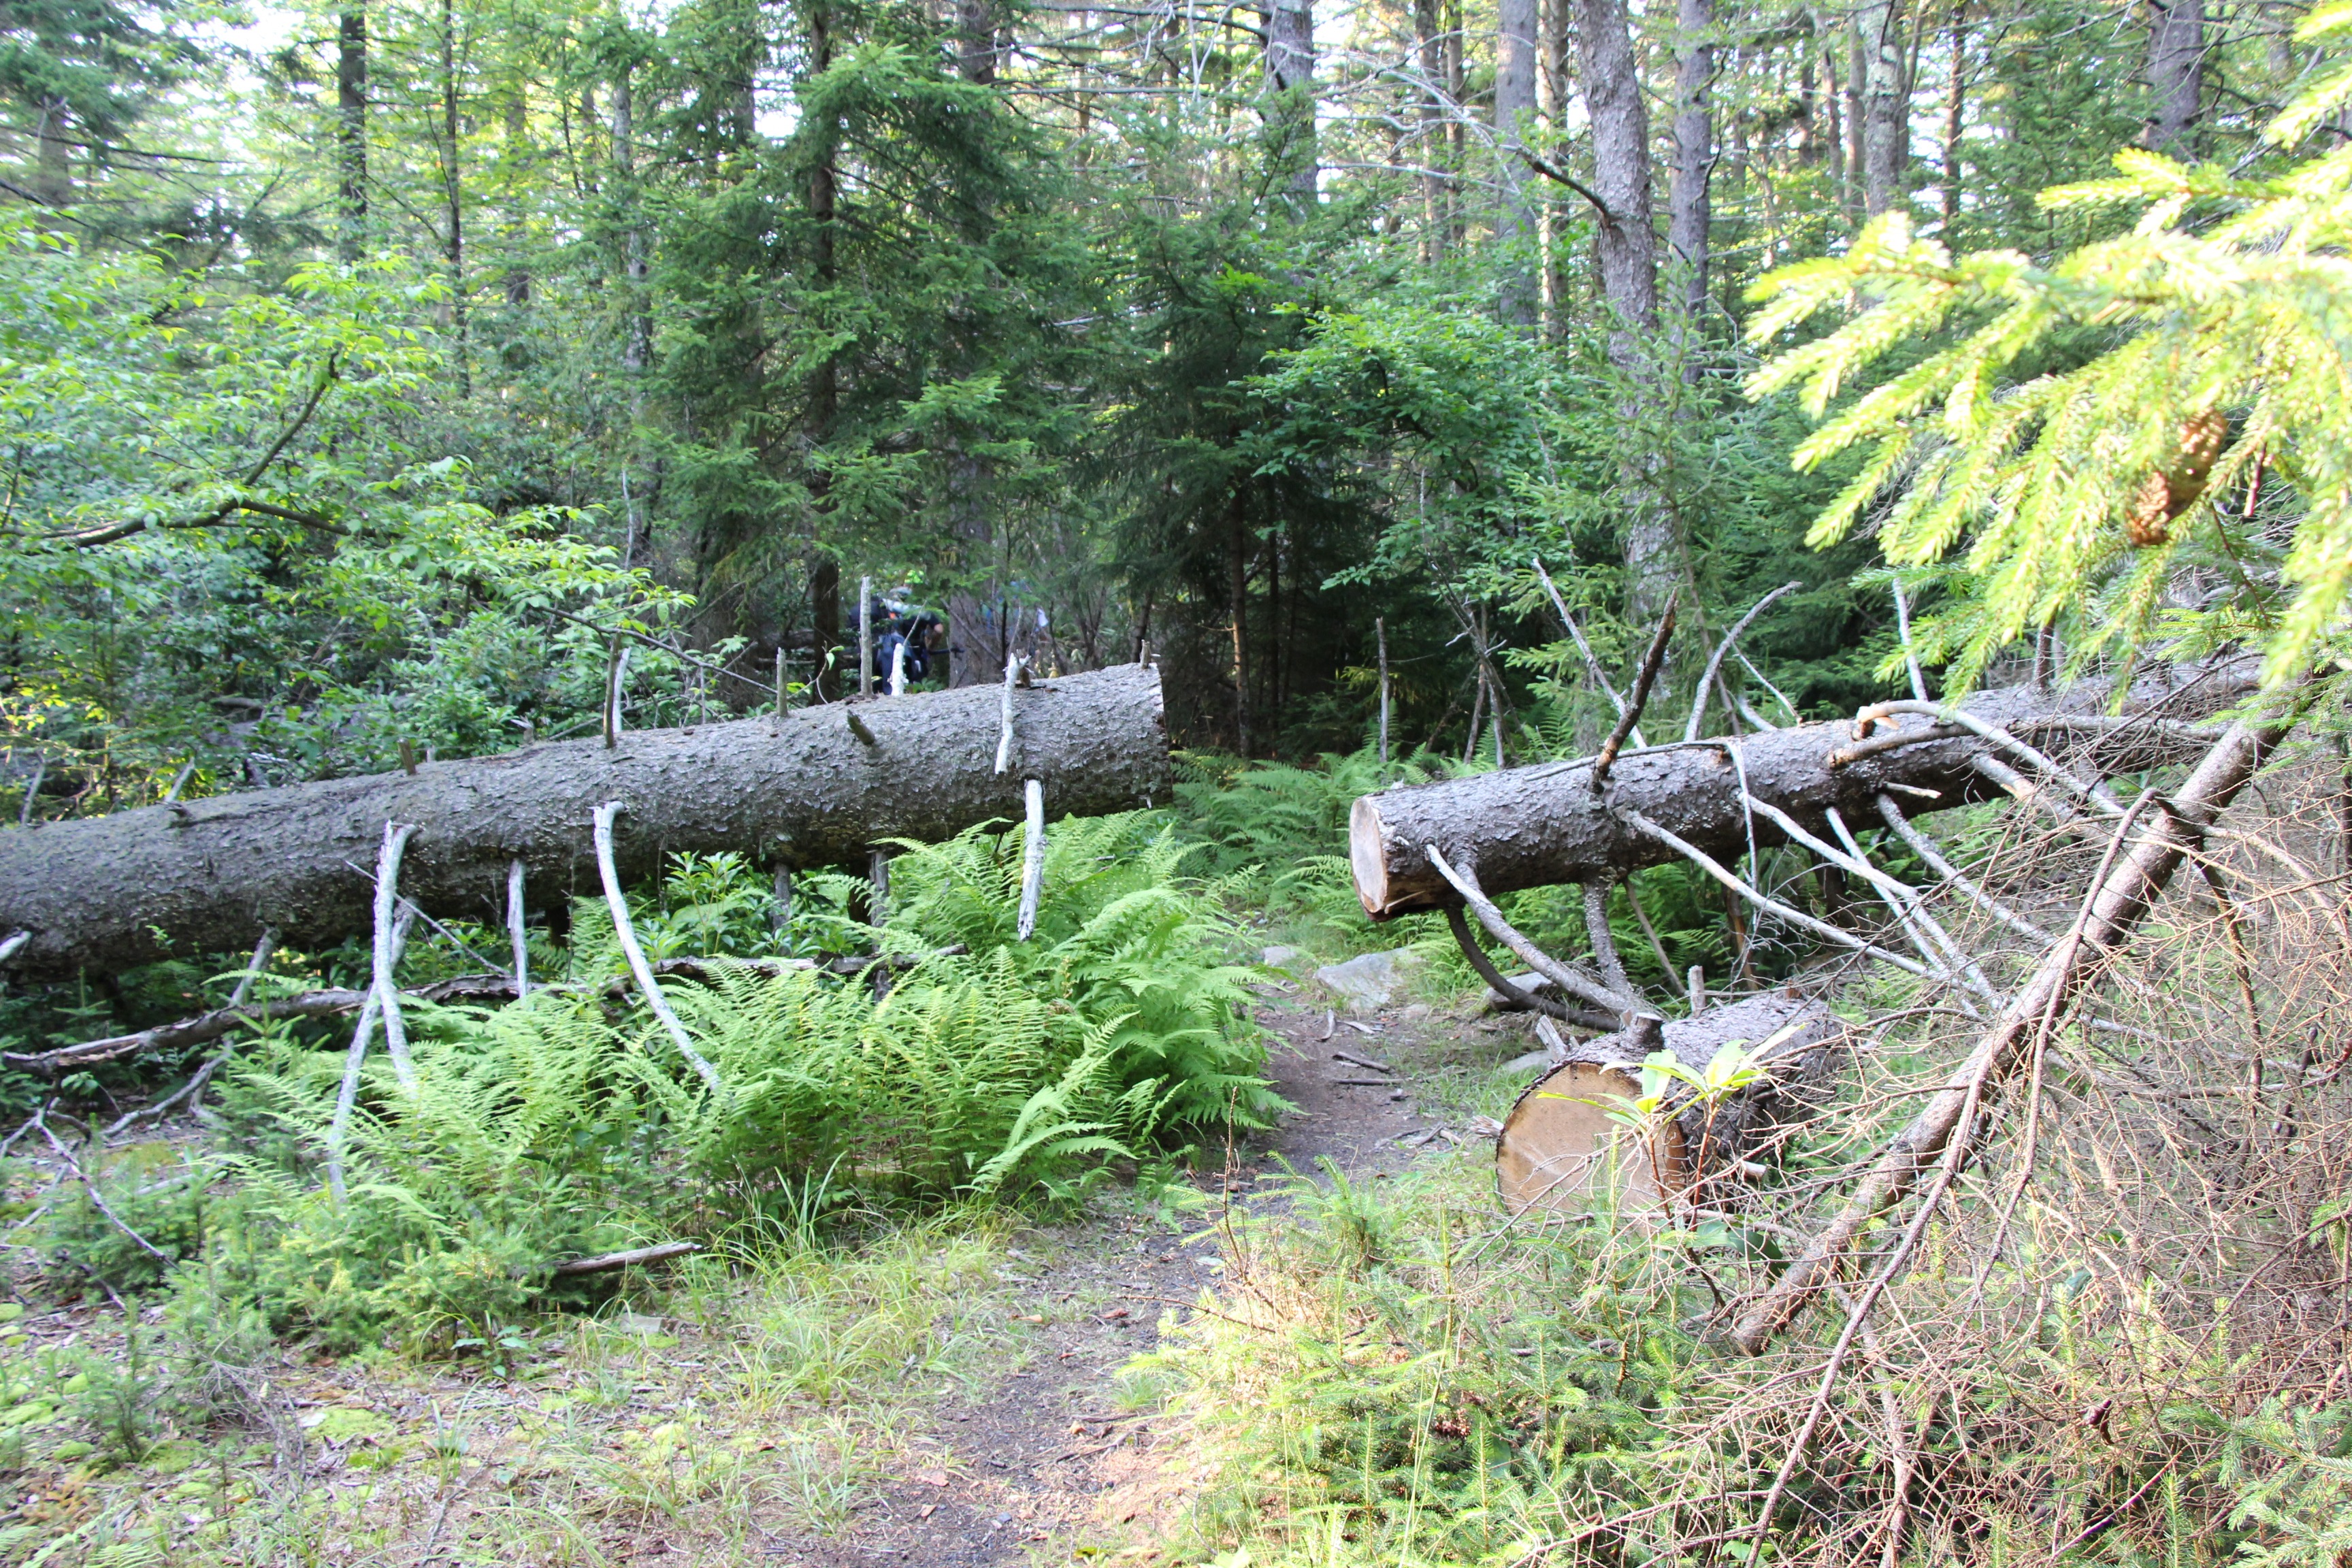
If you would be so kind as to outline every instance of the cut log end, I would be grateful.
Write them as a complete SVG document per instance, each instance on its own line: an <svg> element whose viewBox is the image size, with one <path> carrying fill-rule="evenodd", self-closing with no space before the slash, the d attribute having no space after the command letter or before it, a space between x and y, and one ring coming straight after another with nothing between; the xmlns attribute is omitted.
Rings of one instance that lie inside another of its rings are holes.
<svg viewBox="0 0 2352 1568"><path fill-rule="evenodd" d="M1606 1035L1571 1047L1569 1058L1525 1090L1506 1120L1496 1145L1497 1194L1507 1213L1570 1215L1612 1213L1631 1217L1654 1214L1711 1176L1775 1156L1787 1135L1817 1110L1843 1057L1843 1026L1820 1004L1769 992L1664 1025L1656 1042L1693 1069L1703 1069L1725 1045L1737 1044L1759 1056L1766 1075L1753 1089L1708 1111L1692 1104L1640 1130L1622 1119L1633 1110L1643 1058L1654 1047L1643 1031Z"/></svg>
<svg viewBox="0 0 2352 1568"><path fill-rule="evenodd" d="M1668 1120L1645 1135L1614 1118L1632 1111L1639 1080L1633 1067L1571 1062L1555 1068L1525 1091L1511 1110L1496 1143L1497 1194L1507 1214L1573 1216L1600 1212L1638 1213L1656 1210L1681 1185L1685 1156L1678 1125Z"/></svg>
<svg viewBox="0 0 2352 1568"><path fill-rule="evenodd" d="M1379 796L1373 795L1359 796L1350 809L1349 852L1353 879L1362 904L1368 913L1377 920L1389 912L1389 868L1384 832L1380 818Z"/></svg>

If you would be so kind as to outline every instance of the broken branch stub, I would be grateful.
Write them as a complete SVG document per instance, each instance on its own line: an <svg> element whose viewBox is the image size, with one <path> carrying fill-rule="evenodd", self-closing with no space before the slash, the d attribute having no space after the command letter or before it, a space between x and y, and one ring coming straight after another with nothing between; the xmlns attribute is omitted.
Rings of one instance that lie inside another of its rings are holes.
<svg viewBox="0 0 2352 1568"><path fill-rule="evenodd" d="M1818 831L1831 807L1849 816L1875 814L1877 795L1891 789L1908 816L1992 797L1996 788L1974 765L1991 759L1993 744L1974 731L1832 761L1854 741L1849 722L1838 721L1620 753L1598 795L1586 760L1527 766L1363 795L1352 806L1349 849L1356 887L1364 907L1375 919L1445 906L1460 897L1424 851L1433 843L1454 866L1473 870L1486 895L1602 878L1678 858L1678 851L1625 819L1636 814L1712 855L1733 859L1749 847L1741 786ZM2074 721L2106 711L2114 691L2104 682L2084 682L2060 696L2021 686L1979 693L1964 704L1973 717L2089 758L2089 764L2113 773L2191 760L2204 746L2168 722L2082 730ZM2159 667L2132 684L2121 711L2152 721L2203 717L2225 708L2254 689L2256 663L2242 658L2205 668ZM1782 842L1779 829L1759 820L1753 827L1759 845Z"/></svg>
<svg viewBox="0 0 2352 1568"><path fill-rule="evenodd" d="M1100 815L1169 798L1169 766L1157 672L1129 666L1037 682L1014 693L1024 774L994 773L1003 697L985 686L858 703L872 746L854 737L835 704L686 730L629 731L609 750L597 739L541 744L498 757L422 763L418 772L341 779L149 807L0 835L0 931L31 933L8 963L16 976L70 976L78 967L114 971L178 953L247 947L271 925L290 947L317 950L371 929L371 887L352 867L373 848L387 818L418 826L402 863L402 895L445 916L499 921L513 860L550 899L598 887L591 821L597 804L625 797L633 808L614 846L619 875L631 883L656 872L669 854L731 850L799 865L862 864L869 844L896 837L937 841L989 818L1020 819L1024 775L1046 780L1046 808L1057 816Z"/></svg>

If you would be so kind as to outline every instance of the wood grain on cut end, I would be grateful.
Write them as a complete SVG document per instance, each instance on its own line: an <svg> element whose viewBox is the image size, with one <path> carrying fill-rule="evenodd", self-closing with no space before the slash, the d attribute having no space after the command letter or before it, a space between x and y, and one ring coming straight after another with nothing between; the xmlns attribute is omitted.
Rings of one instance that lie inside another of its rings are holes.
<svg viewBox="0 0 2352 1568"><path fill-rule="evenodd" d="M1360 796L1351 806L1349 832L1349 854L1355 884L1364 909L1376 919L1387 913L1387 857L1378 795Z"/></svg>
<svg viewBox="0 0 2352 1568"><path fill-rule="evenodd" d="M1550 1071L1521 1095L1506 1120L1496 1146L1496 1192L1507 1212L1516 1216L1532 1212L1574 1216L1595 1212L1641 1213L1654 1211L1686 1184L1680 1129L1668 1120L1645 1135L1612 1119L1612 1111L1631 1110L1639 1082L1633 1068L1571 1061Z"/></svg>
<svg viewBox="0 0 2352 1568"><path fill-rule="evenodd" d="M1568 1058L1523 1093L1505 1121L1496 1147L1497 1194L1508 1213L1646 1215L1739 1162L1777 1162L1788 1135L1820 1109L1843 1058L1844 1026L1820 1003L1769 991L1664 1024L1658 1042L1684 1065L1702 1073L1723 1047L1736 1044L1759 1058L1765 1074L1752 1088L1708 1109L1685 1097L1643 1132L1614 1117L1632 1109L1646 1049L1639 1038L1627 1033L1603 1035L1574 1045Z"/></svg>

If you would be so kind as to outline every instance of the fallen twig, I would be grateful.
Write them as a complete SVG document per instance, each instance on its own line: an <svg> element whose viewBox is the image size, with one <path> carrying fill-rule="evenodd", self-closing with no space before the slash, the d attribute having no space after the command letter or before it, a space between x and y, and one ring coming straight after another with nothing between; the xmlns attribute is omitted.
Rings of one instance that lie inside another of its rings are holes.
<svg viewBox="0 0 2352 1568"><path fill-rule="evenodd" d="M1601 981L1552 958L1508 923L1494 902L1484 894L1473 870L1454 868L1434 843L1423 847L1428 859L1453 888L1489 932L1537 972L1569 992L1616 1015L1639 1009L1641 999L1618 994Z"/></svg>
<svg viewBox="0 0 2352 1568"><path fill-rule="evenodd" d="M699 1242L685 1241L659 1244L558 1263L551 1271L555 1277L576 1277L658 1262L674 1258L700 1252L703 1246Z"/></svg>
<svg viewBox="0 0 2352 1568"><path fill-rule="evenodd" d="M691 1038L659 990L632 925L614 862L613 841L614 822L625 805L616 799L595 807L593 820L596 858L606 900L618 940L645 1001L684 1057L716 1095L724 1091L715 1068L695 1049Z"/></svg>
<svg viewBox="0 0 2352 1568"><path fill-rule="evenodd" d="M1698 682L1683 739L1686 743L1697 741L1706 710L1709 689L1716 680L1723 658L1735 646L1740 637L1763 611L1781 597L1801 586L1801 582L1792 581L1773 590L1759 600L1734 625L1713 652Z"/></svg>

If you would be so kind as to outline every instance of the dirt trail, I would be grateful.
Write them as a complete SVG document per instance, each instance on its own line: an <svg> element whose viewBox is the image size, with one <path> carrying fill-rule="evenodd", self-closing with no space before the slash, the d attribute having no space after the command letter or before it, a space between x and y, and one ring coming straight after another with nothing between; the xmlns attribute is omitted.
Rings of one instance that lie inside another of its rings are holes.
<svg viewBox="0 0 2352 1568"><path fill-rule="evenodd" d="M1150 1414L1121 1411L1116 1397L1117 1371L1157 1344L1163 1312L1181 1321L1223 1267L1213 1242L1181 1245L1181 1234L1140 1219L1105 1218L1052 1234L1052 1253L1014 1298L1016 1313L1035 1324L1024 1361L965 1401L943 1409L920 1463L880 1489L841 1536L776 1538L769 1560L790 1568L843 1568L889 1560L947 1568L1073 1562L1075 1548L1149 1538L1189 1500L1192 1480L1164 1462ZM1353 1179L1377 1179L1447 1143L1411 1136L1436 1124L1416 1115L1411 1064L1458 1024L1424 1007L1349 1017L1272 999L1256 1015L1274 1037L1267 1076L1296 1110L1276 1131L1236 1148L1223 1184L1238 1198L1282 1170L1277 1159L1310 1174L1327 1159ZM1392 1089L1381 1069L1334 1058L1335 1051L1399 1068Z"/></svg>

